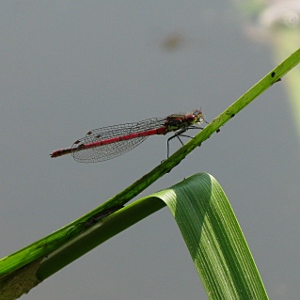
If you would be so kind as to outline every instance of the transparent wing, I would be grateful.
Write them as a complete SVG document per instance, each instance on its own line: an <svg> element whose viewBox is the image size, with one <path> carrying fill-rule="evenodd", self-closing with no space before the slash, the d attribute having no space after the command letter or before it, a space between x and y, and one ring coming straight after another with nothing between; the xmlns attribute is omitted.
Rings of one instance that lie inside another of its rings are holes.
<svg viewBox="0 0 300 300"><path fill-rule="evenodd" d="M141 136L135 137L136 133L142 133L149 130L160 128L165 125L166 119L164 118L151 118L139 122L116 125L93 130L88 132L85 137L76 141L72 147L72 156L76 161L84 163L92 163L104 161L117 157L133 149L145 140L150 134L146 136ZM126 139L94 147L83 147L97 142L108 140L114 138L118 138L121 137L126 137Z"/></svg>
<svg viewBox="0 0 300 300"><path fill-rule="evenodd" d="M128 140L121 141L93 148L85 149L81 150L79 149L72 152L72 156L77 162L88 163L92 163L106 161L121 155L131 150L137 146L144 141L147 137L141 137Z"/></svg>

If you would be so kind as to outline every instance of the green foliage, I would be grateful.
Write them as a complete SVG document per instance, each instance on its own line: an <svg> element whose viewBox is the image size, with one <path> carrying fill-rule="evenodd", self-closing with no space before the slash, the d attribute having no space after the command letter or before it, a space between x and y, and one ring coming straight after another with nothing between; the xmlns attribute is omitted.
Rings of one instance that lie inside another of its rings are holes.
<svg viewBox="0 0 300 300"><path fill-rule="evenodd" d="M167 204L177 221L197 269L210 299L267 299L266 295L258 273L241 231L231 209L221 188L209 174L201 174L187 180L167 190L139 200L123 208L120 208L150 185L177 165L192 151L251 102L259 95L279 80L300 61L300 48L262 79L217 117L203 130L165 161L133 184L92 211L48 236L0 260L0 299L13 299L28 291L37 284L79 257L103 242L161 208Z"/></svg>

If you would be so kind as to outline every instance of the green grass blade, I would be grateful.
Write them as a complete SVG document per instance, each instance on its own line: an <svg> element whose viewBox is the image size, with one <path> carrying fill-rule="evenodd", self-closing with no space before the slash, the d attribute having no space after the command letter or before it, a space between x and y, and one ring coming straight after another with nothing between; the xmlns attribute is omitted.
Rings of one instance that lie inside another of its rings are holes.
<svg viewBox="0 0 300 300"><path fill-rule="evenodd" d="M77 237L68 241L61 247L43 257L39 256L30 264L0 278L0 297L6 291L17 291L13 286L21 282L24 291L28 291L34 286L86 253L115 235L165 206L167 204L175 218L181 231L201 279L210 299L268 299L255 264L236 219L222 189L213 177L208 174L200 173L189 178L170 188L141 199L113 213L98 223L87 229ZM15 254L19 259L31 250L29 246ZM4 261L0 261L0 268L14 258L13 254ZM6 293L4 299L9 299ZM40 240L36 243L41 245ZM35 247L34 243L30 247Z"/></svg>
<svg viewBox="0 0 300 300"><path fill-rule="evenodd" d="M139 200L111 214L90 227L86 227L80 220L75 221L54 233L0 260L0 299L15 299L28 292L35 286L45 279L94 248L135 223L167 205L158 198L150 196ZM72 238L76 233L78 237Z"/></svg>
<svg viewBox="0 0 300 300"><path fill-rule="evenodd" d="M174 186L167 191L163 191L155 195L162 197L168 206L176 220L190 253L200 277L210 299L268 299L265 289L245 239L231 207L221 187L215 179L210 174L200 173Z"/></svg>

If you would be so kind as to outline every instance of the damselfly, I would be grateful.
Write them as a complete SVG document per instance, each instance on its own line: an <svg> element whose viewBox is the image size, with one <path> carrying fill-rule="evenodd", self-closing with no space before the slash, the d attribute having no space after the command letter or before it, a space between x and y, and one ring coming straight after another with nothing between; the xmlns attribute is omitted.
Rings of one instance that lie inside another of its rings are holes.
<svg viewBox="0 0 300 300"><path fill-rule="evenodd" d="M110 126L90 131L82 138L75 141L71 147L54 151L50 156L53 157L58 157L67 154L71 154L76 161L84 163L91 163L105 161L121 155L129 151L137 146L141 143L148 137L152 135L164 135L170 132L174 132L174 135L167 140L167 158L169 155L169 141L174 138L177 137L183 146L183 141L179 138L183 136L190 137L190 136L184 134L187 130L196 128L203 129L203 128L197 126L204 122L208 123L204 119L203 114L201 110L194 110L193 112L182 114L173 114L163 118L151 118L137 122Z"/></svg>

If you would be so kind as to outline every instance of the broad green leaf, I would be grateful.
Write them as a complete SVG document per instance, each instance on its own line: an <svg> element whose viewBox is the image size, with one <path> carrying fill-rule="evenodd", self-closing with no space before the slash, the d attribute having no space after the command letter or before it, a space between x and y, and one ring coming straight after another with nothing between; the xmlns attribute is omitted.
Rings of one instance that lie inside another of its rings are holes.
<svg viewBox="0 0 300 300"><path fill-rule="evenodd" d="M168 190L155 194L161 197L168 206L176 220L202 282L207 292L209 299L268 299L265 289L247 244L237 220L223 190L216 180L210 174L200 173L174 186Z"/></svg>
<svg viewBox="0 0 300 300"><path fill-rule="evenodd" d="M258 272L237 221L222 189L213 177L205 173L199 173L168 189L140 199L113 213L97 223L87 228L75 238L67 242L60 248L38 257L30 264L2 278L2 282L11 287L9 291L14 290L12 284L16 284L16 280L22 282L23 287L26 291L94 248L120 232L167 205L174 216L177 222L200 277L210 299L267 299L265 291ZM19 259L31 251L28 247L15 254ZM5 260L0 261L0 268L14 259L13 255ZM47 249L47 242L45 241L43 248ZM35 243L30 246L35 250ZM25 282L30 284L24 287ZM41 241L36 243L41 246ZM0 295L4 292L0 290Z"/></svg>

